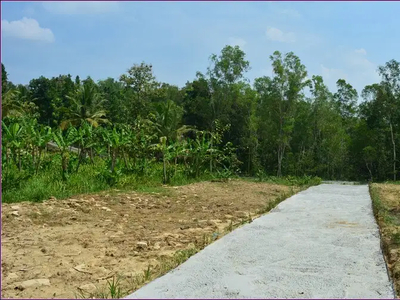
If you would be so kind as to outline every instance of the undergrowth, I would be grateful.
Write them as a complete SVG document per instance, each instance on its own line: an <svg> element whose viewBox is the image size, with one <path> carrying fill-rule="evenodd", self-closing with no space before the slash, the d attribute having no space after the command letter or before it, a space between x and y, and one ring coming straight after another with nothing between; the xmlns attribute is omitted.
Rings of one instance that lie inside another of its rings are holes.
<svg viewBox="0 0 400 300"><path fill-rule="evenodd" d="M397 256L400 252L400 221L399 208L392 205L390 207L391 202L385 201L385 199L379 191L385 187L374 184L370 184L369 189L372 201L373 212L380 229L381 243L381 247L384 254L388 269L394 284L395 292L399 297L400 293L400 262ZM394 183L398 185L398 182Z"/></svg>

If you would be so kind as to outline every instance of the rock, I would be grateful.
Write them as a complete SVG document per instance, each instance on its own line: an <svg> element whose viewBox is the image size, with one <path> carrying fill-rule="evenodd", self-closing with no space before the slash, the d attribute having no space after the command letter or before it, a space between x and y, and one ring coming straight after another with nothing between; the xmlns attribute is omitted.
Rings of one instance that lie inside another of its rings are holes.
<svg viewBox="0 0 400 300"><path fill-rule="evenodd" d="M18 206L11 206L11 209L14 210L18 210L21 208Z"/></svg>
<svg viewBox="0 0 400 300"><path fill-rule="evenodd" d="M57 198L53 196L51 196L50 195L49 200L57 200Z"/></svg>
<svg viewBox="0 0 400 300"><path fill-rule="evenodd" d="M91 283L83 285L79 287L78 288L78 289L84 292L91 294L95 293L97 289L95 285Z"/></svg>
<svg viewBox="0 0 400 300"><path fill-rule="evenodd" d="M187 225L184 225L180 226L181 231L182 230L185 230L190 228L191 227Z"/></svg>
<svg viewBox="0 0 400 300"><path fill-rule="evenodd" d="M24 281L20 283L17 287L18 289L23 290L27 288L33 287L46 286L50 286L50 282L49 279L33 279L25 281Z"/></svg>
<svg viewBox="0 0 400 300"><path fill-rule="evenodd" d="M20 216L18 211L14 211L10 213L13 217L14 216L19 217Z"/></svg>
<svg viewBox="0 0 400 300"><path fill-rule="evenodd" d="M104 210L108 212L109 212L113 211L109 208L107 207L102 207L102 210Z"/></svg>
<svg viewBox="0 0 400 300"><path fill-rule="evenodd" d="M159 250L161 248L160 243L157 242L157 244L156 242L153 248L155 250Z"/></svg>
<svg viewBox="0 0 400 300"><path fill-rule="evenodd" d="M239 211L236 213L237 217L242 218L247 218L248 216L249 215L245 212L243 211Z"/></svg>
<svg viewBox="0 0 400 300"><path fill-rule="evenodd" d="M194 194L194 197L198 198L199 196L196 194Z"/></svg>
<svg viewBox="0 0 400 300"><path fill-rule="evenodd" d="M11 281L19 278L19 275L15 273L9 273L6 278L7 280Z"/></svg>
<svg viewBox="0 0 400 300"><path fill-rule="evenodd" d="M224 216L226 217L224 218L228 219L232 219L233 217L233 216L228 214Z"/></svg>
<svg viewBox="0 0 400 300"><path fill-rule="evenodd" d="M147 242L143 241L139 241L141 242L137 242L136 245L138 249L146 249L148 245Z"/></svg>
<svg viewBox="0 0 400 300"><path fill-rule="evenodd" d="M139 252L135 251L133 251L132 254L134 256L138 256L139 254Z"/></svg>
<svg viewBox="0 0 400 300"><path fill-rule="evenodd" d="M212 220L208 220L207 223L208 227L209 226L217 227L217 223L216 222Z"/></svg>
<svg viewBox="0 0 400 300"><path fill-rule="evenodd" d="M84 273L91 273L87 270L87 266L85 264L81 264L79 265L74 267L73 269L76 271Z"/></svg>

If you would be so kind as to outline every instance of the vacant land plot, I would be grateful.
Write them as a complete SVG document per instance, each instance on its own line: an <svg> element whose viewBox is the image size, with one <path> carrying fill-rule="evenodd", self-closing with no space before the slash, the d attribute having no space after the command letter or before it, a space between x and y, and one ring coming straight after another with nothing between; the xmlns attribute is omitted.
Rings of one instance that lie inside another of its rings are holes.
<svg viewBox="0 0 400 300"><path fill-rule="evenodd" d="M120 191L79 196L65 200L50 199L41 203L2 204L2 297L39 298L59 298L112 296L106 282L112 278L118 278L120 291L114 291L113 295L124 296L138 288L146 282L180 262L176 256L172 264L165 264L176 251L187 249L199 249L234 226L257 216L271 203L301 189L281 185L234 180L227 182L206 182L177 187L166 187L151 193L124 192ZM185 259L184 251L180 255Z"/></svg>
<svg viewBox="0 0 400 300"><path fill-rule="evenodd" d="M392 184L372 184L371 188L371 192L373 200L375 213L380 227L382 239L382 243L388 267L393 279L397 297L400 297L400 185Z"/></svg>

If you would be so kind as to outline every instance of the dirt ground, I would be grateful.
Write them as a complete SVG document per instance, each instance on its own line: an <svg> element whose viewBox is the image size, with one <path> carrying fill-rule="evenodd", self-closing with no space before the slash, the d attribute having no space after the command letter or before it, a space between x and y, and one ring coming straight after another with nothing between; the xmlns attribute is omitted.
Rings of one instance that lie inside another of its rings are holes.
<svg viewBox="0 0 400 300"><path fill-rule="evenodd" d="M2 297L11 298L78 298L81 292L92 293L107 286L107 280L117 274L121 279L121 285L126 293L134 291L135 287L129 283L129 278L157 265L162 257L169 257L178 250L194 247L207 235L223 232L232 221L240 222L251 214L253 218L257 216L256 212L283 193L290 193L290 187L272 184L234 180L227 182L204 182L178 187L165 187L157 192L149 193L114 191L76 196L65 200L50 199L40 203L25 202L16 204L2 204Z"/></svg>
<svg viewBox="0 0 400 300"><path fill-rule="evenodd" d="M380 216L378 220L381 232L383 248L388 267L392 276L397 295L397 298L400 298L400 185L392 184L373 184L372 188L377 190L382 206L377 208L380 212Z"/></svg>

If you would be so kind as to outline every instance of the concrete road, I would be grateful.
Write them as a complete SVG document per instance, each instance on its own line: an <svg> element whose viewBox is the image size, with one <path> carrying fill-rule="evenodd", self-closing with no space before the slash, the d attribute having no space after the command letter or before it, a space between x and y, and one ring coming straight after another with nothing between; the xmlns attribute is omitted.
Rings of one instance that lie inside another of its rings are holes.
<svg viewBox="0 0 400 300"><path fill-rule="evenodd" d="M127 297L131 299L138 298L394 298L393 287L389 279L381 249L379 231L372 212L371 201L367 185L322 184L295 195L283 202L271 212L236 230L210 245L174 270L150 283Z"/></svg>

